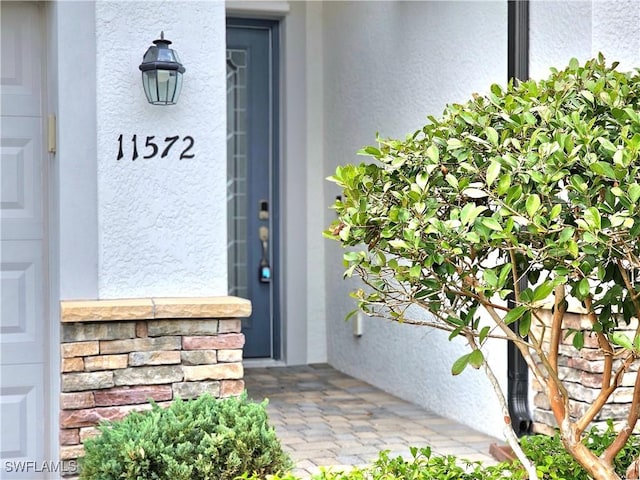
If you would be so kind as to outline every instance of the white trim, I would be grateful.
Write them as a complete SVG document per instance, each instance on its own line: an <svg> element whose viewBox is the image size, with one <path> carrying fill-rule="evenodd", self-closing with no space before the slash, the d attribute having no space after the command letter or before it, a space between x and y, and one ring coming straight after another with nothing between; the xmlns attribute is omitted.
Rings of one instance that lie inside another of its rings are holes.
<svg viewBox="0 0 640 480"><path fill-rule="evenodd" d="M254 368L281 367L286 366L286 362L281 360L267 359L243 359L243 366L245 369Z"/></svg>
<svg viewBox="0 0 640 480"><path fill-rule="evenodd" d="M47 242L47 267L48 291L47 318L49 323L48 336L48 379L46 405L49 432L46 441L48 457L51 461L56 462L60 460L59 428L60 394L60 373L61 369L59 352L60 346L59 307L60 277L59 254L59 191L57 178L59 174L56 153L44 153L46 161L47 203L44 213L47 219L47 228L45 234L45 238ZM45 58L43 69L46 73L43 84L45 92L43 104L43 116L57 112L57 59L56 51L57 39L57 24L55 4L44 2L43 25L47 48L44 52Z"/></svg>
<svg viewBox="0 0 640 480"><path fill-rule="evenodd" d="M288 365L306 364L308 360L307 341L308 320L307 315L307 233L305 225L307 214L307 192L306 188L307 166L307 141L306 136L307 112L306 51L306 2L293 2L288 16L281 21L281 113L280 117L281 147L280 179L281 191L281 269L284 273L284 280L281 292L281 312L283 343L283 358Z"/></svg>
<svg viewBox="0 0 640 480"><path fill-rule="evenodd" d="M288 1L270 0L226 0L226 14L229 16L243 17L260 18L280 18L290 13L290 6Z"/></svg>

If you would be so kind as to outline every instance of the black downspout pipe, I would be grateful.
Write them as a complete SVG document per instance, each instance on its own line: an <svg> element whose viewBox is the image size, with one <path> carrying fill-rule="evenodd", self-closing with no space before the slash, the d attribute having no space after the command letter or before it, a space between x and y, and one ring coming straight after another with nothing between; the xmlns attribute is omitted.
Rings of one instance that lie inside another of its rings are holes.
<svg viewBox="0 0 640 480"><path fill-rule="evenodd" d="M508 74L509 80L527 80L529 76L529 0L508 0ZM528 406L528 368L520 352L512 342L508 342L508 406L513 428L518 437L532 433L532 419ZM527 288L527 281L524 277L520 282L521 289ZM518 330L518 321L510 326L516 333ZM510 307L514 306L513 297L510 301Z"/></svg>

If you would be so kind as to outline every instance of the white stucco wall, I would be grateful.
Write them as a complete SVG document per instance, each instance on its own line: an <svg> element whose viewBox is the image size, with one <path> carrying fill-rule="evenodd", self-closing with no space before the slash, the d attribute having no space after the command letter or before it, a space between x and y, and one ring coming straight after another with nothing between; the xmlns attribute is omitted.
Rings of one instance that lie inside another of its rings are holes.
<svg viewBox="0 0 640 480"><path fill-rule="evenodd" d="M548 76L550 67L563 68L573 56L582 62L603 53L608 62L620 61L620 70L630 70L640 66L640 3L636 0L553 1L545 0L533 0L530 5L530 77L535 78L543 78Z"/></svg>
<svg viewBox="0 0 640 480"><path fill-rule="evenodd" d="M52 281L59 280L60 299L95 299L98 295L98 222L97 199L96 124L96 69L95 2L91 1L80 2L49 2L50 20L49 32L52 42L49 46L49 111L57 116L57 151L52 163L53 181L52 216L50 228L51 241L55 250L51 257ZM55 273L59 267L59 276Z"/></svg>
<svg viewBox="0 0 640 480"><path fill-rule="evenodd" d="M403 137L424 125L427 115L440 115L446 103L464 101L477 91L487 91L490 83L505 83L507 75L507 2L328 2L323 5L324 104L325 108L324 136L325 175L331 175L338 164L363 161L354 154L362 146L374 143L376 131L387 137ZM335 367L395 394L498 437L502 435L502 415L496 405L493 392L482 372L469 371L458 377L450 376L451 365L464 351L464 345L448 341L445 334L416 327L394 324L378 319L365 319L363 337L357 338L352 335L352 326L344 321L345 314L355 307L348 295L349 284L342 280L342 251L335 242L326 241L326 308L328 327L328 359ZM506 391L506 346L501 343L490 348L489 357ZM325 184L325 202L330 205L339 192L332 184ZM330 210L325 215L325 225L331 223L334 213Z"/></svg>
<svg viewBox="0 0 640 480"><path fill-rule="evenodd" d="M226 174L226 146L225 13L223 1L201 1L97 2L95 8L95 26L97 65L96 105L99 242L99 297L190 296L223 295L227 293L226 232ZM147 48L162 30L177 50L186 69L181 98L176 106L154 106L147 103L142 88L138 67ZM167 157L141 158L152 150L143 147L147 136L154 136L162 152L165 137L176 136L181 137ZM194 139L193 158L180 160L179 155L186 143L182 139L188 135ZM137 135L140 158L131 161L132 135ZM122 133L125 159L117 161L118 137Z"/></svg>

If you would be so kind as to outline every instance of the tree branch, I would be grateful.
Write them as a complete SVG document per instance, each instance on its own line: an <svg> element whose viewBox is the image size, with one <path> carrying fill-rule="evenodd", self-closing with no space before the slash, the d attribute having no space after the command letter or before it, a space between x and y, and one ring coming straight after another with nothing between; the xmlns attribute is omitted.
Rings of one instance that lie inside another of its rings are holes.
<svg viewBox="0 0 640 480"><path fill-rule="evenodd" d="M555 293L554 310L552 320L550 339L549 362L551 368L557 373L558 369L558 354L562 331L562 321L566 312L565 291L565 285L559 285L555 287Z"/></svg>
<svg viewBox="0 0 640 480"><path fill-rule="evenodd" d="M602 382L602 389L608 388L611 382L611 378L613 366L613 349L610 343L602 331L597 331L596 335L600 349L603 351L604 359L604 366ZM592 327L598 322L592 305L592 296L588 295L584 300L587 311L587 315L591 323Z"/></svg>
<svg viewBox="0 0 640 480"><path fill-rule="evenodd" d="M616 456L625 445L633 431L640 415L640 375L636 375L636 380L634 386L632 401L627 418L627 423L624 428L621 429L612 443L602 454L600 458L609 464L612 465ZM628 355L627 360L634 357Z"/></svg>
<svg viewBox="0 0 640 480"><path fill-rule="evenodd" d="M610 396L620 383L623 375L634 361L633 355L629 355L614 375L613 382L605 388L602 388L599 394L579 420L575 423L578 434L582 434L608 400Z"/></svg>
<svg viewBox="0 0 640 480"><path fill-rule="evenodd" d="M503 430L507 443L512 449L518 459L527 472L530 480L538 480L536 467L525 454L520 445L517 437L514 431L506 399L497 379L487 360L483 357L483 365L485 373L495 392L501 408L505 425ZM478 348L473 337L467 338L472 349Z"/></svg>

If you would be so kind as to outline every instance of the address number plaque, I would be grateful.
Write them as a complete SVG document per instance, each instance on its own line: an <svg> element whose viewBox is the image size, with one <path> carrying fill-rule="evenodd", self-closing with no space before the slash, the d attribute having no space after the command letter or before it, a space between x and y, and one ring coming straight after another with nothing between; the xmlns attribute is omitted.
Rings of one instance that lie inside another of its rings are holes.
<svg viewBox="0 0 640 480"><path fill-rule="evenodd" d="M140 159L152 159L156 157L163 158L174 155L180 160L194 158L196 154L190 153L195 143L194 137L188 135L182 136L177 135L157 139L156 136L147 136L144 141L135 134L131 136L130 141L121 134L118 137L118 151L116 160L129 159L133 161Z"/></svg>

